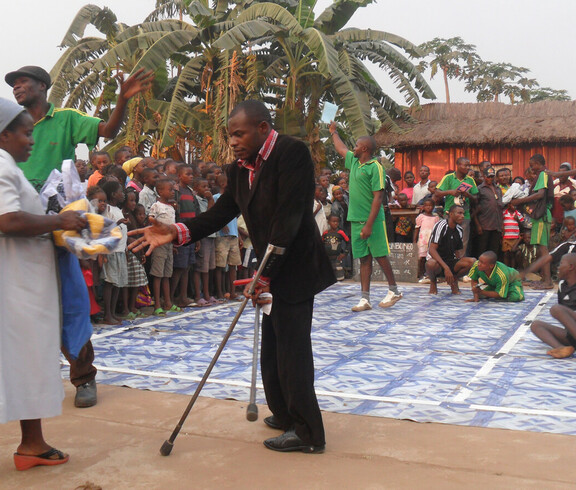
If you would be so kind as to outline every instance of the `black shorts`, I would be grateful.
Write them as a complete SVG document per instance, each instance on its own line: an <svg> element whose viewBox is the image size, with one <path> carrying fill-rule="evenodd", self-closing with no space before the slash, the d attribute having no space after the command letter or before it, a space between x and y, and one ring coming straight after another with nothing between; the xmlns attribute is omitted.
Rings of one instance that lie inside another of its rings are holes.
<svg viewBox="0 0 576 490"><path fill-rule="evenodd" d="M459 259L453 258L446 258L442 257L442 259L449 268L451 271L454 276L455 274L455 266ZM441 270L437 275L438 276L444 276L444 270L442 267Z"/></svg>
<svg viewBox="0 0 576 490"><path fill-rule="evenodd" d="M570 332L566 331L566 338L570 345L576 348L576 340L572 335Z"/></svg>

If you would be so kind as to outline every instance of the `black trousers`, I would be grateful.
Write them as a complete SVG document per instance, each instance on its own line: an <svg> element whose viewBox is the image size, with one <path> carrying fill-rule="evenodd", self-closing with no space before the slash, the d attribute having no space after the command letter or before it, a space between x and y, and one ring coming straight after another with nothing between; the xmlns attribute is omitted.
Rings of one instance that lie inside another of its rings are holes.
<svg viewBox="0 0 576 490"><path fill-rule="evenodd" d="M306 443L319 446L326 444L322 418L314 389L314 370L311 340L311 329L313 309L313 298L297 304L289 304L274 296L271 314L263 316L262 329L261 369L266 398L269 407L282 427L286 429L294 426L297 435Z"/></svg>
<svg viewBox="0 0 576 490"><path fill-rule="evenodd" d="M476 259L483 253L487 251L491 251L495 252L498 256L500 255L502 238L502 232L498 230L483 230L482 234L476 236Z"/></svg>

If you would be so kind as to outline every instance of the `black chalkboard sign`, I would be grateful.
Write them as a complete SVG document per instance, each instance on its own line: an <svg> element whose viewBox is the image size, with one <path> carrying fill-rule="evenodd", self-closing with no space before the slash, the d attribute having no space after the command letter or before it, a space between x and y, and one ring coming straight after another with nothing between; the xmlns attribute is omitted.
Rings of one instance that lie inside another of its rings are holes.
<svg viewBox="0 0 576 490"><path fill-rule="evenodd" d="M418 248L417 244L409 243L399 243L393 242L389 244L390 251L389 258L396 281L401 282L409 282L416 283L418 280L417 276L418 268ZM371 281L387 281L379 264L373 259L373 272L371 277ZM359 272L360 264L358 259L354 259L354 280L359 282L360 278Z"/></svg>

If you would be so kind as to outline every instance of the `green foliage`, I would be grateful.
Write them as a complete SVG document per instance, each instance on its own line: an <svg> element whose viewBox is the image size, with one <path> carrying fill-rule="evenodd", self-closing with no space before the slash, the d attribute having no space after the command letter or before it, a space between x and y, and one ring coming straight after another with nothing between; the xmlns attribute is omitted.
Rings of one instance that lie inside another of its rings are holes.
<svg viewBox="0 0 576 490"><path fill-rule="evenodd" d="M421 73L430 68L430 78L434 77L440 69L444 76L446 91L446 102L450 102L448 83L449 78L464 81L466 91L476 94L477 102L499 101L501 96L507 97L511 104L551 99L556 100L570 100L566 91L547 88L541 88L536 80L528 77L529 69L522 67L517 67L509 63L496 63L482 60L477 53L474 45L465 43L460 36L448 39L436 38L419 46L427 59L420 62L417 67Z"/></svg>
<svg viewBox="0 0 576 490"><path fill-rule="evenodd" d="M397 118L409 119L405 105L418 105L421 97L435 98L420 70L407 56L421 56L421 50L407 40L391 33L368 29L343 29L357 9L370 4L374 0L336 0L316 18L315 14L316 0L280 0L276 2L208 0L157 0L155 8L140 25L126 26L118 23L112 11L89 5L82 7L61 43L66 50L52 71L54 86L51 95L52 100L68 106L109 113L114 102L113 76L115 71L133 72L141 67L154 70L157 77L152 91L131 104L121 139L152 148L160 154L174 147L183 156L191 147L195 155L209 156L224 163L230 156L226 141L226 120L231 109L240 99L253 98L265 101L274 113L277 127L286 133L297 135L308 142L317 161L325 160L326 155L320 139L322 110L326 101L340 105L341 121L353 138L372 133L382 124L393 127ZM404 98L400 103L389 97L377 83L365 62L374 63L389 74ZM87 24L93 24L104 34L105 38L82 38Z"/></svg>

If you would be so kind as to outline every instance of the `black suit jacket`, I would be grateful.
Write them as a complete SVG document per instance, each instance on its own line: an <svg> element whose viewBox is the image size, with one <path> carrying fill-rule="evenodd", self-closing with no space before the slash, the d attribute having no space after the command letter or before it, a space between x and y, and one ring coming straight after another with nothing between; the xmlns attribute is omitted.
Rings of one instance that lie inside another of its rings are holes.
<svg viewBox="0 0 576 490"><path fill-rule="evenodd" d="M274 258L264 273L271 278L271 292L289 303L297 303L310 298L335 282L335 277L313 215L313 199L315 187L313 163L308 149L305 144L291 137L279 135L271 154L256 174L251 190L249 186L249 171L235 162L227 166L228 186L212 208L186 223L191 233L191 240L195 241L222 228L232 219L241 213L244 217L257 257L262 258L268 244L287 248L284 256Z"/></svg>

